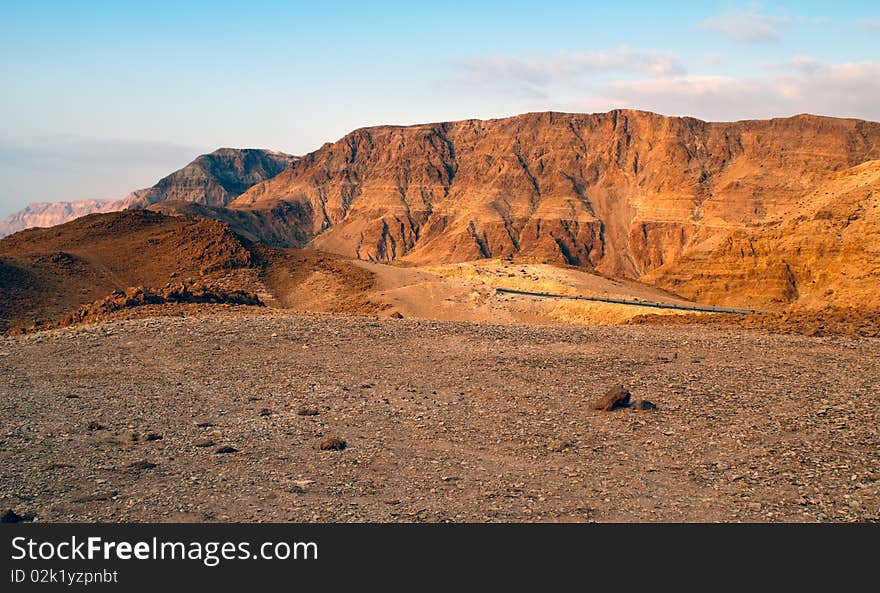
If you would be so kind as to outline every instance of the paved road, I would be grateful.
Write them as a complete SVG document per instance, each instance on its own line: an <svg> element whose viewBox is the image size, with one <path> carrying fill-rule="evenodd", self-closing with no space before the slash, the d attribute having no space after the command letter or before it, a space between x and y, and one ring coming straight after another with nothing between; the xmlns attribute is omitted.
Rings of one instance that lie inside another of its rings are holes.
<svg viewBox="0 0 880 593"><path fill-rule="evenodd" d="M767 313L766 311L721 307L706 305L684 305L646 301L635 299L621 299L605 297L576 296L524 291L496 288L497 293L512 294L545 298L553 298L602 302L627 305L667 309L671 309L729 314Z"/></svg>

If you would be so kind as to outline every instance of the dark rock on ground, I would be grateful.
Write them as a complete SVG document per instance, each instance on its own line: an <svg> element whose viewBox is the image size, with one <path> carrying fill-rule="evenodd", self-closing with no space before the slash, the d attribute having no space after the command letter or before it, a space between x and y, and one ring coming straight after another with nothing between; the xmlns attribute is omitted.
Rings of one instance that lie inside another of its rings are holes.
<svg viewBox="0 0 880 593"><path fill-rule="evenodd" d="M347 447L347 443L343 440L339 438L334 437L323 440L319 445L320 450L331 450L342 451Z"/></svg>
<svg viewBox="0 0 880 593"><path fill-rule="evenodd" d="M153 469L158 466L154 463L145 460L140 460L129 465L129 468L136 471L141 471Z"/></svg>
<svg viewBox="0 0 880 593"><path fill-rule="evenodd" d="M593 402L593 410L612 411L616 409L628 407L630 403L631 393L622 385L618 385L613 387L597 400Z"/></svg>

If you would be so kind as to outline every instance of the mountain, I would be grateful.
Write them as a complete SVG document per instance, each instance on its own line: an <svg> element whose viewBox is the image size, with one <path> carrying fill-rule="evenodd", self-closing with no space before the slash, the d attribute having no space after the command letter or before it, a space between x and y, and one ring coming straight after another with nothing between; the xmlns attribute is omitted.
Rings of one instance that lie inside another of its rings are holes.
<svg viewBox="0 0 880 593"><path fill-rule="evenodd" d="M201 155L185 167L165 177L150 188L133 192L125 199L128 208L144 208L157 202L170 201L191 202L208 206L226 206L253 185L275 176L296 161L296 157L283 153L269 150L221 148L209 154Z"/></svg>
<svg viewBox="0 0 880 593"><path fill-rule="evenodd" d="M122 209L124 205L122 200L109 200L92 199L79 201L61 202L40 202L32 203L0 221L0 238L31 227L47 227L57 225L79 217L94 213L115 211Z"/></svg>
<svg viewBox="0 0 880 593"><path fill-rule="evenodd" d="M313 248L368 260L424 263L444 263L505 256L580 266L610 276L653 281L705 301L751 306L789 304L800 297L788 285L812 281L803 274L810 262L825 267L823 245L811 242L763 262L726 243L757 234L770 252L796 225L791 217L803 215L805 202L816 203L817 187L832 197L842 189L834 176L880 156L880 123L804 115L780 119L718 123L625 110L599 114L536 113L487 121L472 120L411 126L384 126L360 129L305 156L272 179L254 185L229 205L230 210L265 216L282 207L298 212L294 235ZM740 267L753 284L767 285L766 294L736 292L725 278ZM876 262L874 253L855 243L840 244L841 249L862 249L854 258ZM831 209L830 224L841 224L844 210ZM865 208L865 194L852 195L857 208ZM722 256L729 259L724 271L711 267Z"/></svg>
<svg viewBox="0 0 880 593"><path fill-rule="evenodd" d="M117 200L85 200L72 202L34 203L0 221L0 238L27 228L54 226L93 213L116 211L131 208L145 208L157 202L170 201L188 202L210 206L225 206L254 184L268 179L276 175L296 160L293 156L271 150L221 148L209 154L199 156L185 167L168 175L149 188L134 191L124 198Z"/></svg>

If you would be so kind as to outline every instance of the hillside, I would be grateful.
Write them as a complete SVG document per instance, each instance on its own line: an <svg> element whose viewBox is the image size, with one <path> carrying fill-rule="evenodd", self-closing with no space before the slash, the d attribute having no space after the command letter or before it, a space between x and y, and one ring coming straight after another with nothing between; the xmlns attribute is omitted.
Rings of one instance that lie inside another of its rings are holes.
<svg viewBox="0 0 880 593"><path fill-rule="evenodd" d="M796 302L799 307L813 310L830 306L848 308L877 308L880 279L880 161L870 161L829 176L782 215L762 226L735 230L719 241L698 245L686 252L680 259L645 276L643 280L696 300L726 305L742 305L746 297L753 306L778 306Z"/></svg>

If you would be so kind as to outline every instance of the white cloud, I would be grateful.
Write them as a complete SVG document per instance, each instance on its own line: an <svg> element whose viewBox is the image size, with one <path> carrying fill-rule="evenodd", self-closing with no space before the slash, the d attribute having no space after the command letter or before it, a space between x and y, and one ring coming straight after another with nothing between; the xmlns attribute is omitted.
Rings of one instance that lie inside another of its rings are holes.
<svg viewBox="0 0 880 593"><path fill-rule="evenodd" d="M612 51L573 52L561 51L554 55L523 58L512 56L494 56L461 60L456 63L462 71L464 80L469 83L514 93L520 96L538 98L547 96L546 87L556 82L569 83L589 75L602 72L635 73L658 75L681 74L684 70L677 57L667 52L641 51L623 47Z"/></svg>
<svg viewBox="0 0 880 593"><path fill-rule="evenodd" d="M617 107L639 108L672 115L690 115L709 120L734 120L785 116L802 113L880 120L880 62L857 62L827 65L812 61L807 68L796 60L786 70L756 77L740 78L725 76L676 76L654 77L639 80L614 82L597 89L593 95L582 100L565 103L566 107L581 110L604 110Z"/></svg>
<svg viewBox="0 0 880 593"><path fill-rule="evenodd" d="M857 22L857 26L862 29L869 32L880 32L880 19L865 19Z"/></svg>
<svg viewBox="0 0 880 593"><path fill-rule="evenodd" d="M729 11L718 15L707 17L697 26L706 30L719 32L736 41L753 43L775 41L780 38L779 28L792 22L789 17L764 15L756 11Z"/></svg>

